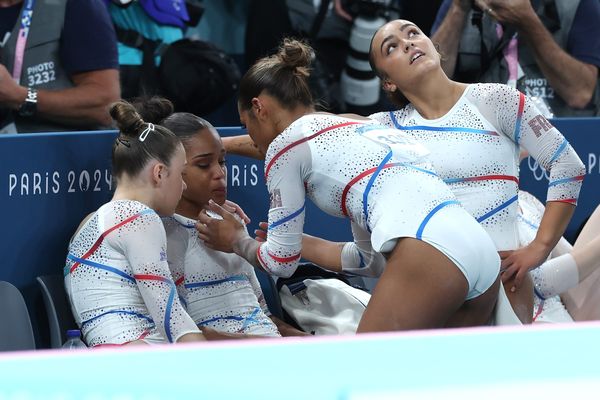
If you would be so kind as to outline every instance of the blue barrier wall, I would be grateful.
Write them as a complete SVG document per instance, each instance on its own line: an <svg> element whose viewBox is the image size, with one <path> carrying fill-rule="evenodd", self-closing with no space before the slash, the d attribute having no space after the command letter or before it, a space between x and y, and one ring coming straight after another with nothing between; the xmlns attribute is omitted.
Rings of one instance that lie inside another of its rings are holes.
<svg viewBox="0 0 600 400"><path fill-rule="evenodd" d="M33 317L34 328L42 338L38 345L44 346L46 341L45 323L39 290L34 278L40 275L61 273L64 265L68 241L82 219L111 198L113 187L110 172L110 154L116 131L96 131L90 132L14 135L0 135L0 158L2 165L0 176L0 212L5 227L1 235L0 252L3 256L0 268L0 280L10 281L23 292ZM255 229L259 221L266 218L268 207L267 194L263 177L263 163L242 157L228 156L228 179L230 199L242 205L253 220L250 229ZM348 238L345 221L338 220L327 224L327 230L330 238L341 240ZM314 207L308 210L307 232L318 233L323 222L318 218L310 218L316 211ZM240 128L224 128L219 130L222 135L234 135L244 133Z"/></svg>
<svg viewBox="0 0 600 400"><path fill-rule="evenodd" d="M112 182L110 172L111 145L117 135L112 131L54 134L0 135L0 157L2 164L0 179L0 213L4 227L0 242L0 253L2 257L0 272L0 280L10 281L23 292L30 312L39 347L47 344L46 324L40 292L35 283L35 277L40 275L61 273L64 265L68 240L83 217L111 198Z"/></svg>
<svg viewBox="0 0 600 400"><path fill-rule="evenodd" d="M35 276L62 272L68 240L84 216L111 198L110 157L112 143L116 135L115 130L58 134L0 135L0 159L2 163L0 178L0 208L4 225L0 243L1 264L0 279L13 283L23 291L29 303L39 302ZM583 221L600 201L600 119L566 119L554 121L578 152L588 169L579 205L566 236L571 237ZM229 198L243 206L252 219L250 229L254 229L259 221L267 219L268 198L263 177L263 162L228 155L228 174ZM308 203L305 232L335 240L350 240L349 225L346 220L330 217ZM524 160L521 171L521 186L544 200L546 189L546 179L537 165L530 160ZM225 136L243 133L240 128L220 128L220 133Z"/></svg>

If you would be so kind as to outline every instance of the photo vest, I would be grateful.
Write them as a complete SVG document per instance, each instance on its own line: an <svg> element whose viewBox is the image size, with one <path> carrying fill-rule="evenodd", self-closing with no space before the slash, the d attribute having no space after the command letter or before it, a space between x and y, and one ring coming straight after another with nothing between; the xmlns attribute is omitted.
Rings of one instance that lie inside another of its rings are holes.
<svg viewBox="0 0 600 400"><path fill-rule="evenodd" d="M496 27L496 21L485 12L481 17L481 31L473 19L475 12L471 9L460 42L454 79L464 82L487 82L506 83L508 79L508 68L502 49L508 45L506 38L499 37ZM544 99L556 117L577 116L595 116L600 112L600 87L597 83L591 103L586 109L574 109L568 106L549 84L535 60L534 53L522 40L518 40L518 61L524 75L517 80L517 89L529 96L536 96ZM561 48L566 51L570 31L580 0L534 0L532 5L541 21Z"/></svg>
<svg viewBox="0 0 600 400"><path fill-rule="evenodd" d="M73 83L61 63L59 51L61 35L65 17L65 12L67 0L57 0L51 1L37 0L35 4L24 54L22 71L19 84L22 86L50 90L65 89L73 87ZM40 132L73 130L74 128L34 117L21 117L15 112L7 114L0 125L1 127L14 120L18 132ZM15 52L18 35L21 25L21 12L8 40L5 44L0 54L0 61L12 75L15 58Z"/></svg>

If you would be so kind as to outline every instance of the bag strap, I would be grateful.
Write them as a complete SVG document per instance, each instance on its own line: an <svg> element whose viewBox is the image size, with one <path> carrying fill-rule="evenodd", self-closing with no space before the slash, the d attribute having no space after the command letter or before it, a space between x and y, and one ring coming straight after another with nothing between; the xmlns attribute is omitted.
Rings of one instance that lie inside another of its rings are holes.
<svg viewBox="0 0 600 400"><path fill-rule="evenodd" d="M494 48L488 53L484 40L483 25L483 11L477 9L473 10L472 23L479 30L480 44L480 67L479 74L477 81L481 80L480 79L489 68L491 64L492 60L496 59L510 41L516 32L516 30L513 26L504 27L502 36Z"/></svg>
<svg viewBox="0 0 600 400"><path fill-rule="evenodd" d="M190 1L186 0L185 3L188 13L189 19L190 20L186 22L186 26L193 27L197 26L205 10L205 6L202 4L197 4Z"/></svg>
<svg viewBox="0 0 600 400"><path fill-rule="evenodd" d="M473 23L478 29L480 33L481 43L481 49L480 53L481 61L481 68L479 78L488 70L491 64L492 60L496 59L508 44L517 31L514 26L503 26L503 34L499 41L489 54L487 53L485 43L484 45L482 22L483 12L479 10L474 12L480 14L476 16L475 15ZM532 0L532 8L537 11L541 0Z"/></svg>
<svg viewBox="0 0 600 400"><path fill-rule="evenodd" d="M153 44L157 47L163 42L158 40L154 41L149 39L145 37L138 32L133 30L123 29L115 25L114 27L116 32L117 40L127 46L130 47L136 48L141 50L145 43L149 42Z"/></svg>
<svg viewBox="0 0 600 400"><path fill-rule="evenodd" d="M302 282L306 279L322 279L333 278L338 279L345 283L351 285L347 278L347 277L341 274L326 270L312 263L304 263L299 265L295 272L288 278L278 278L276 284L278 292L284 284L292 291L292 288L297 288L305 284ZM301 288L296 291L302 290Z"/></svg>
<svg viewBox="0 0 600 400"><path fill-rule="evenodd" d="M169 45L160 40L152 40L145 37L137 31L123 29L116 26L114 26L116 32L117 40L126 46L135 48L143 51L152 51L154 56L162 56L165 52Z"/></svg>
<svg viewBox="0 0 600 400"><path fill-rule="evenodd" d="M155 56L161 54L169 47L159 40L151 40L145 37L138 32L133 30L128 30L120 28L115 25L115 29L118 41L129 47L132 47L142 51L142 61L140 75L140 86L142 94L146 94L150 95L158 93L159 85L158 69L155 63Z"/></svg>
<svg viewBox="0 0 600 400"><path fill-rule="evenodd" d="M327 13L331 0L322 0L317 14L312 24L311 29L309 33L309 37L311 40L315 40L321 28Z"/></svg>

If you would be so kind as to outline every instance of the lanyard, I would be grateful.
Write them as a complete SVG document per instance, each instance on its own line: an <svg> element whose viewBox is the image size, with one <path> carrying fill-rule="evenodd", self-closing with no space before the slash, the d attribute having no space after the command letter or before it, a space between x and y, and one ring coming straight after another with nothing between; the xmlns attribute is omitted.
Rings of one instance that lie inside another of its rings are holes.
<svg viewBox="0 0 600 400"><path fill-rule="evenodd" d="M504 58L507 64L508 70L508 78L507 85L516 88L516 84L518 77L518 46L516 33L510 40L507 46L503 50ZM496 32L499 38L502 38L503 34L503 28L500 24L496 24Z"/></svg>
<svg viewBox="0 0 600 400"><path fill-rule="evenodd" d="M15 55L12 76L17 83L20 83L20 79L22 71L25 48L31 22L35 0L26 0L21 12L20 23L21 25L19 30L16 44Z"/></svg>

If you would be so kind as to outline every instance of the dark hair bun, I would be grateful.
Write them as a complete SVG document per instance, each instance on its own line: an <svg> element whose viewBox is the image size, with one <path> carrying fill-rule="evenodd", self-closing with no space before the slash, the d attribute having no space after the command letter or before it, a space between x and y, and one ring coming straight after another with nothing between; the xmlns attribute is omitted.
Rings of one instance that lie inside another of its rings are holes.
<svg viewBox="0 0 600 400"><path fill-rule="evenodd" d="M120 100L112 105L110 109L110 115L117 124L119 130L123 135L136 137L143 124L145 123L134 107L134 106L127 102Z"/></svg>
<svg viewBox="0 0 600 400"><path fill-rule="evenodd" d="M314 51L309 45L299 40L286 38L283 41L279 49L277 56L280 61L284 66L295 69L295 73L305 76L309 76L309 68L314 57Z"/></svg>
<svg viewBox="0 0 600 400"><path fill-rule="evenodd" d="M135 99L132 103L135 108L145 122L158 124L174 112L174 107L171 101L165 98L157 96L154 96L150 98L141 98Z"/></svg>

